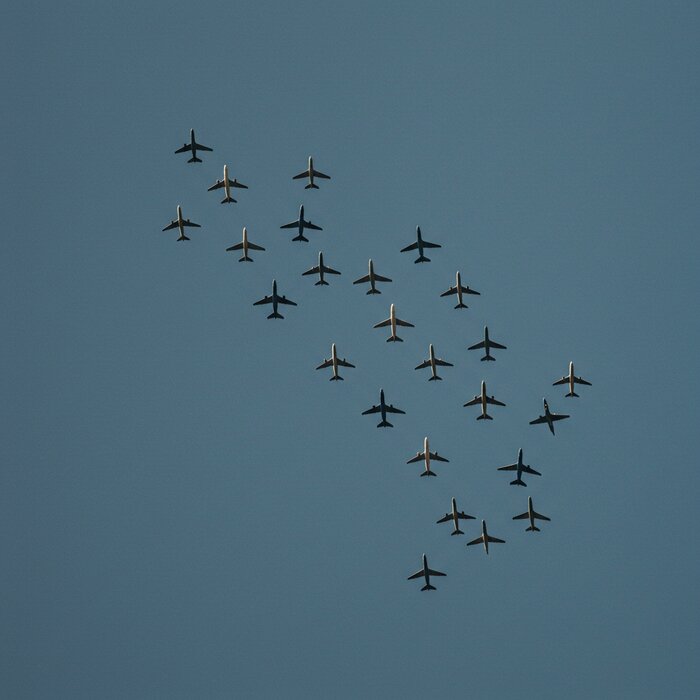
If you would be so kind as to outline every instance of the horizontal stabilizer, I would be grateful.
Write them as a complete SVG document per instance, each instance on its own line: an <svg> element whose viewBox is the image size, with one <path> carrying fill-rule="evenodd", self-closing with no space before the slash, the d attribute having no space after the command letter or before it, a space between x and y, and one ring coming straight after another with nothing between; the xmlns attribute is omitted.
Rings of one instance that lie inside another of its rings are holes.
<svg viewBox="0 0 700 700"><path fill-rule="evenodd" d="M459 303L453 308L457 309L462 308L467 308L469 307L465 304L463 303Z"/></svg>
<svg viewBox="0 0 700 700"><path fill-rule="evenodd" d="M305 189L319 189L319 188L316 184L310 183L305 186Z"/></svg>
<svg viewBox="0 0 700 700"><path fill-rule="evenodd" d="M385 420L383 420L377 425L378 429L380 427L393 427L393 425L389 422Z"/></svg>
<svg viewBox="0 0 700 700"><path fill-rule="evenodd" d="M431 376L428 380L429 381L442 380L442 378L436 375L435 376Z"/></svg>
<svg viewBox="0 0 700 700"><path fill-rule="evenodd" d="M492 420L492 417L487 414L482 414L478 416L477 415L477 420L484 420L484 419L488 420Z"/></svg>
<svg viewBox="0 0 700 700"><path fill-rule="evenodd" d="M431 471L425 471L420 474L421 477L426 476L437 476L437 474L435 472Z"/></svg>
<svg viewBox="0 0 700 700"><path fill-rule="evenodd" d="M425 256L421 255L413 262L415 263L430 262L430 259Z"/></svg>
<svg viewBox="0 0 700 700"><path fill-rule="evenodd" d="M486 355L480 359L482 360L480 361L495 361L496 359L496 358L490 355Z"/></svg>
<svg viewBox="0 0 700 700"><path fill-rule="evenodd" d="M320 280L315 283L315 286L324 285L328 286L330 284L326 281L324 280Z"/></svg>
<svg viewBox="0 0 700 700"><path fill-rule="evenodd" d="M579 395L577 393L573 392L569 392L564 396L569 397L579 397Z"/></svg>
<svg viewBox="0 0 700 700"><path fill-rule="evenodd" d="M451 534L452 536L457 535L465 534L460 530L458 529L451 532Z"/></svg>
<svg viewBox="0 0 700 700"><path fill-rule="evenodd" d="M535 526L528 526L526 529L526 531L540 531L540 528L539 528Z"/></svg>
<svg viewBox="0 0 700 700"><path fill-rule="evenodd" d="M516 479L516 480L510 482L510 485L517 485L525 487L528 485L520 479Z"/></svg>
<svg viewBox="0 0 700 700"><path fill-rule="evenodd" d="M343 380L344 380L342 376L337 375L335 376L330 377L330 381Z"/></svg>
<svg viewBox="0 0 700 700"><path fill-rule="evenodd" d="M297 241L308 242L308 239L302 234L304 233L301 233L292 239L293 241Z"/></svg>
<svg viewBox="0 0 700 700"><path fill-rule="evenodd" d="M238 201L233 198L234 197L228 196L221 200L222 205L223 204L228 203L235 203Z"/></svg>
<svg viewBox="0 0 700 700"><path fill-rule="evenodd" d="M277 312L273 312L266 317L269 319L283 319L284 317L280 314Z"/></svg>
<svg viewBox="0 0 700 700"><path fill-rule="evenodd" d="M380 290L379 290L375 288L372 288L365 293L367 294L381 294Z"/></svg>
<svg viewBox="0 0 700 700"><path fill-rule="evenodd" d="M247 261L252 262L253 262L253 259L247 256L246 256L239 258L239 262Z"/></svg>
<svg viewBox="0 0 700 700"><path fill-rule="evenodd" d="M183 234L184 235L179 236L177 240L178 241L188 241L191 239L188 237Z"/></svg>
<svg viewBox="0 0 700 700"><path fill-rule="evenodd" d="M421 588L421 591L431 590L435 590L437 589L433 586L429 584L427 584Z"/></svg>
<svg viewBox="0 0 700 700"><path fill-rule="evenodd" d="M187 161L189 163L197 162L201 162L203 161L195 156L194 156Z"/></svg>
<svg viewBox="0 0 700 700"><path fill-rule="evenodd" d="M403 342L403 341L400 337L396 336L392 336L388 338L386 342Z"/></svg>

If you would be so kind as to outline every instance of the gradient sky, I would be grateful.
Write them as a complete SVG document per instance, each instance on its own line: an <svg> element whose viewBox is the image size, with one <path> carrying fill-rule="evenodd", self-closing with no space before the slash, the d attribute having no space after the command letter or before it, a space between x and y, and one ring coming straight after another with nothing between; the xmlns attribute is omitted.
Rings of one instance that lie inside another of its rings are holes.
<svg viewBox="0 0 700 700"><path fill-rule="evenodd" d="M0 259L4 317L0 515L0 683L7 698L420 698L454 694L476 698L695 698L700 691L698 511L698 253L700 8L691 2L493 3L151 3L38 2L6 9L0 32L3 72L3 254ZM436 525L452 498L508 542L485 553L464 543L478 534L478 521L465 523L466 537L449 537L450 525ZM438 479L419 479L419 465L405 465L426 436L451 463L437 465ZM226 164L250 188L225 208L208 189ZM298 305L273 322L252 302L269 293L272 277ZM377 401L380 386L405 413L386 431L360 412ZM278 226L294 219L301 203L324 230L300 245ZM463 408L483 380L508 407L492 409L493 422L476 421L477 408ZM480 293L462 312L440 296L457 271ZM386 330L373 330L392 304L416 328L403 331L404 344L386 344ZM496 467L514 461L518 448L541 474L517 489ZM337 383L313 368L328 356L332 341L356 367ZM441 246L424 266L398 251L413 240L416 225ZM310 155L333 179L311 193L291 179ZM419 568L423 551L446 576L430 594L405 578ZM484 324L508 349L487 365L465 347L479 340ZM570 400L553 384L570 362L594 385ZM194 166L174 154L192 129L215 150ZM364 274L369 256L393 283L369 297L351 281ZM224 249L239 240L242 226L266 249L245 266ZM553 520L533 535L511 517L525 510L528 495ZM314 264L319 250L342 275L323 288L299 274ZM414 370L431 344L449 362L439 383ZM528 421L540 414L543 395L555 411L572 413L553 436ZM176 232L161 233L179 205L201 228L180 244Z"/></svg>

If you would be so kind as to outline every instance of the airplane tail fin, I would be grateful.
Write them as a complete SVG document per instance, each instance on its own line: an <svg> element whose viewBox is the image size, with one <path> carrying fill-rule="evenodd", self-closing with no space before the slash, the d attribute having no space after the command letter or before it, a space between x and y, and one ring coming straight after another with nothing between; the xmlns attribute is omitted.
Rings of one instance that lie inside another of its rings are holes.
<svg viewBox="0 0 700 700"><path fill-rule="evenodd" d="M301 235L298 235L291 240L295 241L299 241L308 242L308 240L303 234L299 234Z"/></svg>
<svg viewBox="0 0 700 700"><path fill-rule="evenodd" d="M570 392L566 394L566 397L578 397L580 396L576 393L574 392Z"/></svg>
<svg viewBox="0 0 700 700"><path fill-rule="evenodd" d="M373 290L372 288L365 293L367 294L381 294L381 293L378 289L374 288Z"/></svg>
<svg viewBox="0 0 700 700"><path fill-rule="evenodd" d="M234 197L228 196L221 200L222 205L223 204L228 203L235 203L238 201L233 198Z"/></svg>
<svg viewBox="0 0 700 700"><path fill-rule="evenodd" d="M194 156L187 161L189 163L198 162L202 162L202 160L201 159L196 157L197 156Z"/></svg>
<svg viewBox="0 0 700 700"><path fill-rule="evenodd" d="M481 361L495 361L495 359L493 356L489 355L485 355L485 356L481 358Z"/></svg>
<svg viewBox="0 0 700 700"><path fill-rule="evenodd" d="M305 186L305 189L319 189L318 185L310 183Z"/></svg>
<svg viewBox="0 0 700 700"><path fill-rule="evenodd" d="M469 307L465 304L463 303L459 303L453 308L457 309L462 308L467 308Z"/></svg>
<svg viewBox="0 0 700 700"><path fill-rule="evenodd" d="M510 482L510 485L518 485L526 487L527 486L524 481L521 480L523 479L517 479L515 480Z"/></svg>
<svg viewBox="0 0 700 700"><path fill-rule="evenodd" d="M488 420L492 420L492 417L487 414L482 414L477 417L477 420L484 420L484 419Z"/></svg>
<svg viewBox="0 0 700 700"><path fill-rule="evenodd" d="M436 473L429 470L425 471L420 474L421 477L426 476L437 476L437 474Z"/></svg>
<svg viewBox="0 0 700 700"><path fill-rule="evenodd" d="M400 337L396 336L392 336L388 338L386 342L403 342L403 341Z"/></svg>
<svg viewBox="0 0 700 700"><path fill-rule="evenodd" d="M389 422L385 420L382 420L378 425L377 427L393 427L393 425Z"/></svg>
<svg viewBox="0 0 700 700"><path fill-rule="evenodd" d="M540 531L540 528L539 528L535 526L530 526L526 528L526 531Z"/></svg>
<svg viewBox="0 0 700 700"><path fill-rule="evenodd" d="M178 237L177 241L188 241L191 239L183 234L179 237Z"/></svg>
<svg viewBox="0 0 700 700"><path fill-rule="evenodd" d="M240 262L246 261L253 262L253 259L246 255L239 259L239 263Z"/></svg>
<svg viewBox="0 0 700 700"><path fill-rule="evenodd" d="M423 255L421 255L414 261L415 263L430 262L430 259Z"/></svg>
<svg viewBox="0 0 700 700"><path fill-rule="evenodd" d="M330 377L330 381L334 381L339 380L343 381L344 379L344 378L338 375L334 376L332 376Z"/></svg>
<svg viewBox="0 0 700 700"><path fill-rule="evenodd" d="M436 375L435 376L431 376L428 381L440 380L441 382L442 378Z"/></svg>
<svg viewBox="0 0 700 700"><path fill-rule="evenodd" d="M452 532L451 533L452 536L457 535L464 534L462 530L457 529Z"/></svg>
<svg viewBox="0 0 700 700"><path fill-rule="evenodd" d="M431 590L435 590L437 589L433 586L429 584L427 584L421 588L421 591Z"/></svg>
<svg viewBox="0 0 700 700"><path fill-rule="evenodd" d="M273 312L266 317L269 319L277 319L277 318L281 319L285 318L282 315L277 312Z"/></svg>
<svg viewBox="0 0 700 700"><path fill-rule="evenodd" d="M328 285L330 284L326 281L324 280L320 280L315 283L315 286L324 285Z"/></svg>

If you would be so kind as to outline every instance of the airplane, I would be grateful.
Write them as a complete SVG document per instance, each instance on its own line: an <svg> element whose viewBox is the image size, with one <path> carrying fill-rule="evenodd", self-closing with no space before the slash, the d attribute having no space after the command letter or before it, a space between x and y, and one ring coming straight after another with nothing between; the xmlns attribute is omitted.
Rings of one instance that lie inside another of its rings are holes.
<svg viewBox="0 0 700 700"><path fill-rule="evenodd" d="M376 413L380 413L382 419L380 423L378 423L377 427L393 427L393 425L386 420L386 413L406 414L403 410L396 408L392 405L387 405L385 402L384 392L382 388L380 391L380 401L379 405L374 405L369 409L362 412L362 415L366 415Z"/></svg>
<svg viewBox="0 0 700 700"><path fill-rule="evenodd" d="M253 305L259 305L271 303L273 307L273 312L266 317L269 319L283 319L284 317L277 312L278 304L284 304L297 306L296 303L286 298L286 296L279 296L277 293L277 285L276 280L273 279L272 288L272 295L266 296L262 299L254 303Z"/></svg>
<svg viewBox="0 0 700 700"><path fill-rule="evenodd" d="M593 386L591 383L581 378L574 375L574 365L572 360L569 364L569 374L554 382L553 386L565 384L569 384L569 392L564 396L569 397L576 397L580 396L574 391L574 386L576 383L589 386Z"/></svg>
<svg viewBox="0 0 700 700"><path fill-rule="evenodd" d="M369 271L368 275L364 276L353 282L353 284L357 284L369 282L370 284L370 288L365 294L380 294L381 292L376 288L375 283L378 282L393 282L390 278L383 277L375 273L372 259L369 259Z"/></svg>
<svg viewBox="0 0 700 700"><path fill-rule="evenodd" d="M538 417L537 419L530 421L530 425L545 423L547 424L552 434L555 434L553 423L556 421L568 418L571 416L564 414L558 414L550 412L548 404L546 399L543 399L544 411L545 411L544 415Z"/></svg>
<svg viewBox="0 0 700 700"><path fill-rule="evenodd" d="M416 456L408 460L407 464L416 463L414 462L424 461L425 465L425 470L419 476L437 476L437 474L430 469L430 463L431 459L442 462L449 462L449 460L441 456L436 452L434 453L430 452L428 436L424 438L423 452L416 453Z"/></svg>
<svg viewBox="0 0 700 700"><path fill-rule="evenodd" d="M237 179L230 180L228 173L228 166L224 164L223 171L223 180L217 180L215 184L208 188L208 191L211 191L224 188L226 196L221 201L222 204L227 203L236 203L237 201L231 196L230 189L231 187L238 188L248 188L247 186L237 181Z"/></svg>
<svg viewBox="0 0 700 700"><path fill-rule="evenodd" d="M495 361L495 358L490 353L490 349L507 349L507 346L492 341L489 337L488 327L484 327L484 340L469 347L467 350L484 349L486 353L484 357L481 358L481 361Z"/></svg>
<svg viewBox="0 0 700 700"><path fill-rule="evenodd" d="M497 400L492 396L488 398L486 391L486 381L481 381L481 392L470 401L464 404L464 407L481 404L482 412L477 418L477 420L487 419L492 421L492 417L487 414L487 404L502 406L507 405Z"/></svg>
<svg viewBox="0 0 700 700"><path fill-rule="evenodd" d="M451 512L447 513L435 523L440 524L452 520L454 524L454 529L451 535L456 535L465 534L458 528L458 523L459 519L476 519L475 517L467 514L463 511L457 511L456 499L453 497L451 500Z"/></svg>
<svg viewBox="0 0 700 700"><path fill-rule="evenodd" d="M530 523L530 526L526 528L526 531L541 531L535 524L535 519L538 519L546 521L552 521L549 517L537 513L533 508L532 497L528 497L528 510L522 514L514 516L512 520L528 519Z"/></svg>
<svg viewBox="0 0 700 700"><path fill-rule="evenodd" d="M248 256L248 250L265 251L264 247L252 243L248 241L247 232L247 228L243 226L242 238L242 242L234 245L226 249L227 252L239 250L243 250L243 257L239 258L239 262L248 261L252 262L254 260Z"/></svg>
<svg viewBox="0 0 700 700"><path fill-rule="evenodd" d="M311 268L302 274L302 276L317 274L319 275L319 281L315 282L315 286L330 284L324 280L324 274L333 274L340 275L340 272L324 265L323 260L323 253L319 251L318 260L318 265Z"/></svg>
<svg viewBox="0 0 700 700"><path fill-rule="evenodd" d="M430 259L424 256L424 248L440 248L441 245L424 241L422 237L421 231L419 226L417 226L416 231L417 238L416 242L409 245L399 251L402 252L406 252L418 249L419 257L413 262L417 263L426 262L430 262Z"/></svg>
<svg viewBox="0 0 700 700"><path fill-rule="evenodd" d="M201 227L201 225L192 222L188 219L183 219L181 205L177 205L177 218L171 221L169 225L165 227L162 231L167 231L175 228L179 228L179 236L177 241L186 241L191 239L184 234L184 227Z"/></svg>
<svg viewBox="0 0 700 700"><path fill-rule="evenodd" d="M293 179L309 178L309 183L305 187L305 189L318 189L318 186L314 182L314 178L331 179L330 176L324 174L314 169L313 164L313 160L311 156L308 157L308 168L292 178Z"/></svg>
<svg viewBox="0 0 700 700"><path fill-rule="evenodd" d="M181 148L177 149L174 153L178 154L184 152L191 151L192 157L187 161L188 163L197 162L203 162L196 154L198 150L211 152L213 149L209 147L196 143L194 129L190 129L190 144L185 143Z"/></svg>
<svg viewBox="0 0 700 700"><path fill-rule="evenodd" d="M304 218L304 206L302 205L299 211L299 220L280 226L281 229L287 229L298 228L298 235L291 240L298 241L308 242L308 239L303 235L305 229L317 230L319 231L323 230L321 227L314 224L310 221L306 221Z"/></svg>
<svg viewBox="0 0 700 700"><path fill-rule="evenodd" d="M518 485L526 487L527 485L522 479L522 473L526 473L538 476L542 474L523 463L523 451L521 447L518 451L517 463L497 468L498 470L511 471L517 471L517 478L509 483L512 485Z"/></svg>
<svg viewBox="0 0 700 700"><path fill-rule="evenodd" d="M355 366L344 359L340 360L337 356L336 346L334 342L331 347L331 355L330 359L324 360L315 370L322 369L328 367L332 367L333 373L330 379L331 381L336 380L344 380L338 373L338 367L341 366L351 368L355 368Z"/></svg>
<svg viewBox="0 0 700 700"><path fill-rule="evenodd" d="M430 584L430 576L446 576L446 574L429 568L427 558L424 553L422 557L423 565L422 569L408 577L408 580L424 577L425 579L426 585L421 588L421 591L432 590L436 590L436 588Z"/></svg>
<svg viewBox="0 0 700 700"><path fill-rule="evenodd" d="M487 556L489 552L488 547L489 543L505 543L505 541L501 539L490 536L487 532L486 521L482 519L482 535L479 537L467 543L467 546L483 543Z"/></svg>
<svg viewBox="0 0 700 700"><path fill-rule="evenodd" d="M429 346L429 358L414 368L417 370L429 367L431 368L432 375L427 381L439 380L443 379L437 375L437 366L448 366L452 368L453 364L435 357L434 347L431 343Z"/></svg>
<svg viewBox="0 0 700 700"><path fill-rule="evenodd" d="M396 326L414 327L414 324L402 320L396 317L395 310L395 306L392 302L390 306L390 315L388 319L378 323L373 326L375 328L391 326L391 334L387 341L388 342L403 342L403 340L396 335Z"/></svg>
<svg viewBox="0 0 700 700"><path fill-rule="evenodd" d="M458 270L456 276L456 284L440 295L441 297L450 296L456 294L458 299L458 304L454 307L455 309L464 308L468 308L468 306L463 303L463 294L481 295L479 292L472 289L467 285L466 287L461 284L460 272Z"/></svg>

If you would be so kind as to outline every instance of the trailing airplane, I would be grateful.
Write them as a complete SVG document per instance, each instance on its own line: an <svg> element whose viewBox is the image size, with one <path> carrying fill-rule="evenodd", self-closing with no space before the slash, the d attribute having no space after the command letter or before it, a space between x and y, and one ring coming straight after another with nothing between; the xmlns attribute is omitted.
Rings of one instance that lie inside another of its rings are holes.
<svg viewBox="0 0 700 700"><path fill-rule="evenodd" d="M340 360L337 356L336 346L334 342L331 347L331 355L330 359L324 360L315 370L322 369L329 367L332 367L332 375L330 378L331 381L336 380L344 380L338 373L338 367L341 366L351 368L355 368L355 366L344 359Z"/></svg>
<svg viewBox="0 0 700 700"><path fill-rule="evenodd" d="M484 349L486 354L481 359L481 361L495 361L495 358L490 353L490 349L507 349L507 347L494 341L489 338L489 334L488 327L484 327L484 340L469 347L468 350Z"/></svg>
<svg viewBox="0 0 700 700"><path fill-rule="evenodd" d="M340 272L324 265L323 260L323 253L319 251L318 260L318 265L311 268L302 274L302 276L317 274L319 275L319 281L315 282L315 286L330 284L324 280L324 274L331 274L340 275Z"/></svg>
<svg viewBox="0 0 700 700"><path fill-rule="evenodd" d="M308 157L308 168L292 178L293 179L309 178L309 183L305 187L305 189L318 189L318 186L314 182L314 178L331 179L330 176L324 174L314 169L313 164L313 160L311 156Z"/></svg>
<svg viewBox="0 0 700 700"><path fill-rule="evenodd" d="M464 308L468 308L468 306L463 303L463 294L481 295L479 292L472 289L467 285L466 287L461 284L460 272L457 270L456 277L456 284L440 295L442 297L454 295L456 294L458 299L458 304L454 307L455 309Z"/></svg>
<svg viewBox="0 0 700 700"><path fill-rule="evenodd" d="M276 280L273 279L272 288L272 294L254 303L254 305L272 304L273 308L273 312L266 317L269 319L283 319L284 317L278 313L278 304L292 305L297 306L296 303L286 298L286 296L279 296L277 292L277 285Z"/></svg>
<svg viewBox="0 0 700 700"><path fill-rule="evenodd" d="M254 260L248 256L248 250L265 251L264 247L255 244L248 241L247 232L247 228L243 226L242 237L242 242L234 245L226 249L227 252L239 250L243 250L243 257L239 258L239 262L248 261L252 262Z"/></svg>
<svg viewBox="0 0 700 700"><path fill-rule="evenodd" d="M528 519L530 523L530 526L526 528L526 531L541 531L535 524L535 519L538 519L546 521L552 521L549 517L537 513L533 508L532 497L528 497L528 510L524 513L514 516L512 520Z"/></svg>
<svg viewBox="0 0 700 700"><path fill-rule="evenodd" d="M498 470L509 471L517 471L517 478L509 483L512 485L519 485L525 487L528 485L522 480L522 474L525 473L539 476L542 474L523 463L523 451L521 447L518 451L517 463L497 468Z"/></svg>
<svg viewBox="0 0 700 700"><path fill-rule="evenodd" d="M430 452L428 436L424 438L423 452L416 453L416 456L408 460L407 464L423 461L425 465L425 469L419 476L438 476L435 472L431 471L430 466L431 459L436 461L445 462L449 462L449 460L441 456L436 452L434 453Z"/></svg>
<svg viewBox="0 0 700 700"><path fill-rule="evenodd" d="M479 537L467 543L467 546L479 544L483 543L487 556L489 553L489 543L505 543L505 541L501 539L493 537L488 534L485 520L482 520L482 535Z"/></svg>
<svg viewBox="0 0 700 700"><path fill-rule="evenodd" d="M569 415L552 413L550 410L546 399L543 400L544 409L545 413L534 420L530 421L530 425L545 423L547 424L552 434L555 434L553 423L559 420L565 419L570 417Z"/></svg>
<svg viewBox="0 0 700 700"><path fill-rule="evenodd" d="M165 227L162 231L167 231L175 228L179 228L179 236L177 241L184 241L191 240L184 234L184 227L202 227L198 224L192 222L188 219L184 219L182 215L182 210L181 205L177 205L177 218L171 221L169 225Z"/></svg>
<svg viewBox="0 0 700 700"><path fill-rule="evenodd" d="M231 195L230 188L248 188L247 186L237 181L237 179L230 180L228 173L228 166L224 164L223 171L223 180L217 180L215 184L208 188L208 191L212 191L223 188L225 191L225 197L221 201L222 204L229 203L236 203L237 201Z"/></svg>
<svg viewBox="0 0 700 700"><path fill-rule="evenodd" d="M406 252L414 250L418 250L419 256L414 262L417 263L426 262L430 262L430 259L424 256L424 248L440 248L441 245L422 240L422 237L419 225L416 229L417 241L400 250L400 252Z"/></svg>
<svg viewBox="0 0 700 700"><path fill-rule="evenodd" d="M310 221L306 221L304 218L304 205L300 206L300 207L298 220L284 225L280 226L281 229L298 229L298 235L291 240L298 241L308 242L308 239L303 235L305 229L317 230L319 231L323 230L321 227L314 224Z"/></svg>
<svg viewBox="0 0 700 700"><path fill-rule="evenodd" d="M391 326L391 334L387 341L388 342L404 342L396 334L396 326L414 327L414 324L402 320L396 317L395 310L395 306L392 302L390 306L390 315L388 319L378 323L372 327L377 328Z"/></svg>
<svg viewBox="0 0 700 700"><path fill-rule="evenodd" d="M353 282L353 284L357 284L369 282L370 284L370 288L365 294L380 294L381 292L376 288L375 283L378 282L392 282L391 278L384 277L379 275L374 272L373 261L369 258L369 270L368 275L364 276Z"/></svg>
<svg viewBox="0 0 700 700"><path fill-rule="evenodd" d="M572 360L569 364L569 373L559 380L554 382L553 386L565 384L569 384L569 392L564 396L569 397L576 397L580 396L574 391L574 386L576 383L589 386L593 386L591 383L579 377L575 376L574 371L574 365Z"/></svg>
<svg viewBox="0 0 700 700"><path fill-rule="evenodd" d="M422 569L408 577L408 580L424 577L426 584L421 589L421 591L432 590L436 590L436 588L430 584L430 576L446 576L446 574L429 568L427 558L425 554L423 554L422 559L423 565Z"/></svg>
<svg viewBox="0 0 700 700"><path fill-rule="evenodd" d="M406 414L403 410L396 408L392 405L387 405L385 402L384 392L382 388L380 391L380 401L379 405L374 405L369 409L362 412L362 415L367 415L377 413L381 414L381 421L376 427L393 427L393 425L386 420L386 413Z"/></svg>
<svg viewBox="0 0 700 700"><path fill-rule="evenodd" d="M488 398L486 391L486 381L481 381L481 392L470 401L464 404L464 407L481 404L482 412L477 418L477 420L487 419L492 421L492 417L487 414L487 405L489 404L499 406L505 406L506 404L497 400L492 396Z"/></svg>
<svg viewBox="0 0 700 700"><path fill-rule="evenodd" d="M435 522L438 524L452 520L454 524L454 529L451 534L452 536L456 535L465 534L458 528L459 519L476 519L475 517L467 514L463 511L457 511L456 499L453 497L451 500L451 512L446 513L443 517Z"/></svg>
<svg viewBox="0 0 700 700"><path fill-rule="evenodd" d="M437 375L437 366L445 366L452 367L453 364L435 357L434 347L431 343L429 346L429 358L414 368L417 370L429 367L431 368L432 375L427 381L439 380L443 379Z"/></svg>
<svg viewBox="0 0 700 700"><path fill-rule="evenodd" d="M177 149L174 153L178 154L184 152L191 151L192 157L187 162L191 163L194 162L202 162L201 158L197 158L197 151L213 151L212 148L198 144L195 139L195 134L194 129L190 129L190 144L185 143L181 148Z"/></svg>

